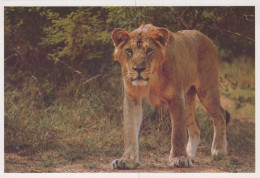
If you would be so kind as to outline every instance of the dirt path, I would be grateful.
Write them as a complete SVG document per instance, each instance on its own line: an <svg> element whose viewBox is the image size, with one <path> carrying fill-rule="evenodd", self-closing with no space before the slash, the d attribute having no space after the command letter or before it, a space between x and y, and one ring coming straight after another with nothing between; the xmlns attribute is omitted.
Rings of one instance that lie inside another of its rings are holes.
<svg viewBox="0 0 260 178"><path fill-rule="evenodd" d="M75 173L98 172L127 172L136 173L140 172L169 173L173 172L180 173L200 173L241 172L254 172L254 159L250 156L244 156L240 157L229 155L223 160L219 161L212 161L210 155L206 155L198 151L196 162L192 168L171 168L168 164L168 154L165 154L159 158L156 158L157 155L150 154L145 156L143 154L141 157L141 166L134 170L111 170L110 165L110 161L114 159L109 157L105 158L91 157L87 160L78 160L72 163L68 163L61 158L56 157L56 153L52 152L47 152L42 155L38 157L36 156L20 156L14 153L5 153L5 172L34 172L38 173L45 172L52 172ZM54 154L55 159L50 158ZM241 160L245 161L242 164Z"/></svg>
<svg viewBox="0 0 260 178"><path fill-rule="evenodd" d="M31 157L24 156L20 156L14 153L9 153L4 155L6 159L5 166L5 172L72 172L74 173L79 172L83 173L84 172L227 172L222 170L221 170L210 165L210 158L199 158L197 164L196 162L192 168L172 168L167 165L166 160L167 162L167 158L166 154L162 159L154 159L156 160L149 159L150 164L146 163L141 164L139 168L135 170L111 170L109 162L106 161L102 166L101 161L96 162L96 164L88 165L86 160L77 161L71 164L69 163L65 164L53 165L47 165L47 163L44 165L39 159ZM97 165L99 162L100 165ZM144 160L147 161L149 160Z"/></svg>

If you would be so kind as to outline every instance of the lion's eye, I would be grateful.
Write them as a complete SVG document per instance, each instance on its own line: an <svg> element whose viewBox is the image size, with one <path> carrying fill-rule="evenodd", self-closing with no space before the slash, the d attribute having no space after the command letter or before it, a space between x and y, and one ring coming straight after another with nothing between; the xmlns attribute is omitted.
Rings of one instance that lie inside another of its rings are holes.
<svg viewBox="0 0 260 178"><path fill-rule="evenodd" d="M149 48L146 50L146 55L149 55L153 53L153 49Z"/></svg>
<svg viewBox="0 0 260 178"><path fill-rule="evenodd" d="M125 50L125 51L130 57L133 53L132 49L129 48Z"/></svg>

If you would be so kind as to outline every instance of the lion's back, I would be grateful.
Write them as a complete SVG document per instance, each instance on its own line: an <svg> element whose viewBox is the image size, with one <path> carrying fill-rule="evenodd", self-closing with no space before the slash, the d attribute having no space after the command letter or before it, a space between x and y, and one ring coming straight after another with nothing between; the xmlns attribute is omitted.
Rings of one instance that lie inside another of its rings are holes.
<svg viewBox="0 0 260 178"><path fill-rule="evenodd" d="M197 80L203 80L205 75L211 76L211 74L213 78L216 78L218 71L217 72L218 64L218 53L216 48L212 40L202 33L196 30L183 30L176 33L171 33L171 38L169 39L168 48L169 63L176 67L176 64L178 64L178 69L177 67L178 72L184 76L184 85L189 86ZM175 62L171 62L169 61L177 61Z"/></svg>

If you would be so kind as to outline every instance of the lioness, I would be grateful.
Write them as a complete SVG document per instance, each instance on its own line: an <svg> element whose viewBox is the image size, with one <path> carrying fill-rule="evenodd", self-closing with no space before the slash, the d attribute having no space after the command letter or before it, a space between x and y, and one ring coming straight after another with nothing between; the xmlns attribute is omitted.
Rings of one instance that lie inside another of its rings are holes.
<svg viewBox="0 0 260 178"><path fill-rule="evenodd" d="M170 114L172 123L171 146L169 161L171 166L176 167L191 167L194 160L196 152L200 139L200 129L195 114L195 95L197 94L202 104L212 116L214 125L214 136L211 151L213 157L219 159L227 154L226 123L229 118L229 114L220 105L220 96L218 87L218 53L214 44L208 37L195 30L185 30L174 33L164 28L160 28L149 24L143 25L130 33L122 29L113 30L112 37L115 46L114 57L121 64L124 83L124 87L125 95L123 104L124 118L124 131L125 149L122 158L112 161L111 166L115 169L131 169L135 168L139 165L138 140L138 136L142 119L142 98L145 97L152 106L167 108ZM187 144L186 137L186 127L188 130L189 138Z"/></svg>

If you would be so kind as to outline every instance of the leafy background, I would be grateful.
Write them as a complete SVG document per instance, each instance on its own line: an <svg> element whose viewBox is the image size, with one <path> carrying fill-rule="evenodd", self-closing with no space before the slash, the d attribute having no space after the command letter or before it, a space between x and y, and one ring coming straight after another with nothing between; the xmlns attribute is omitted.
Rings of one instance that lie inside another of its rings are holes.
<svg viewBox="0 0 260 178"><path fill-rule="evenodd" d="M51 159L42 159L40 166L45 171L51 171L61 163L89 159L91 155L103 157L110 156L107 160L121 156L123 149L122 122L122 104L123 90L120 65L114 61L112 55L114 47L111 38L111 33L116 28L122 28L131 31L138 27L143 22L166 28L174 32L185 29L195 29L201 31L212 39L218 48L220 55L220 91L225 105L232 114L234 121L232 127L228 133L231 139L230 154L234 154L221 169L236 172L247 172L254 171L254 162L247 167L239 157L234 157L236 148L240 148L242 153L251 153L252 160L254 156L254 130L255 78L254 74L255 56L255 7L250 7L4 7L4 65L5 69L4 84L4 98L5 108L4 117L5 153L17 153L22 156L34 156L43 152L56 151L58 156ZM170 147L169 143L171 128L167 112L161 109L150 108L144 100L144 119L140 136L140 150L151 151L157 150L155 154L168 154ZM212 136L212 126L210 117L202 107L197 106L197 115L200 119L202 130L202 142L200 150L210 154L210 147ZM99 163L93 162L82 165L88 169L99 169ZM6 165L5 172L15 172L19 170ZM248 130L240 128L246 121ZM243 141L234 140L239 134ZM32 171L25 168L21 171ZM158 144L163 146L158 148Z"/></svg>

